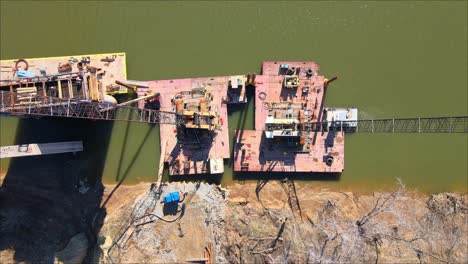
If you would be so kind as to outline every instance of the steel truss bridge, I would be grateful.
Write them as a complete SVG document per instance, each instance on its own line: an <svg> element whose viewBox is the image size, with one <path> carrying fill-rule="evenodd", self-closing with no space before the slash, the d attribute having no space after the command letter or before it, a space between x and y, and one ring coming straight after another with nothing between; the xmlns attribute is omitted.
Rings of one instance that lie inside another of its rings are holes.
<svg viewBox="0 0 468 264"><path fill-rule="evenodd" d="M297 124L266 124L266 131L279 130L296 129L302 131L308 131L312 132L321 131L340 131L360 133L468 133L468 116L450 116L448 117L427 117L405 118L376 119L370 120L347 121L327 123L329 122L317 122Z"/></svg>
<svg viewBox="0 0 468 264"><path fill-rule="evenodd" d="M12 115L39 116L64 117L98 120L107 120L122 121L139 122L161 124L183 124L183 117L173 112L160 111L149 109L141 109L134 107L123 106L117 107L113 107L105 103L93 102L77 99L62 99L55 97L44 96L32 94L24 95L20 95L12 92L0 91L0 113L4 113Z"/></svg>
<svg viewBox="0 0 468 264"><path fill-rule="evenodd" d="M33 93L27 94L22 94L6 91L0 91L0 112L11 115L34 116L43 116L77 118L96 120L107 120L137 122L159 124L174 124L176 125L184 123L183 116L173 112L162 111L149 109L141 109L134 107L124 106L114 107L104 103L92 102L79 99L62 99L55 97L44 96ZM468 116L450 116L448 117L425 117L380 119L334 122L330 124L327 122L316 122L297 124L266 124L266 130L277 130L290 129L292 125L297 129L303 131L340 131L362 133L468 133Z"/></svg>

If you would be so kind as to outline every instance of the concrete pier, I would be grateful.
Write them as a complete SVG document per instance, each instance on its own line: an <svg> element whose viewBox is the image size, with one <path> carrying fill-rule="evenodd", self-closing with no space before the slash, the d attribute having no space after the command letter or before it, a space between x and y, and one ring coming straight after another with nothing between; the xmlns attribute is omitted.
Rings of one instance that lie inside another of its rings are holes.
<svg viewBox="0 0 468 264"><path fill-rule="evenodd" d="M8 158L30 156L43 155L63 153L83 151L83 146L82 141L72 141L68 142L46 143L37 143L19 145L7 146L0 147L0 158Z"/></svg>

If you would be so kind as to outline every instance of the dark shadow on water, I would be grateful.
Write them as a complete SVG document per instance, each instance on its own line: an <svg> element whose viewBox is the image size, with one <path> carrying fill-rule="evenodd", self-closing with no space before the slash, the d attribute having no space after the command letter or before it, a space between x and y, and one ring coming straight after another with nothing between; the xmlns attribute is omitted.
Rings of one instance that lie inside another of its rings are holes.
<svg viewBox="0 0 468 264"><path fill-rule="evenodd" d="M117 173L115 176L115 180L116 182L120 180L119 178L121 175L122 164L124 156L125 151L127 147L127 142L131 123L127 122L125 125L125 133L124 135L122 148L119 156L119 160L118 164ZM127 94L120 94L115 96L115 97L119 103L130 100L136 98L136 94L132 91L131 93Z"/></svg>
<svg viewBox="0 0 468 264"><path fill-rule="evenodd" d="M79 233L84 233L88 240L88 253L92 251L96 240L96 236L102 225L95 221L96 215L106 215L106 209L100 206L103 196L104 189L101 180L113 123L106 121L95 121L76 119L54 118L23 118L19 120L15 144L58 142L69 141L83 141L84 151L74 154L70 153L16 158L12 159L0 191L0 250L11 249L15 251L14 258L16 262L40 263L45 262L52 263L56 252L63 249L71 237ZM89 261L91 257L89 253L85 261Z"/></svg>
<svg viewBox="0 0 468 264"><path fill-rule="evenodd" d="M231 155L231 159L229 159L228 166L229 168L233 168L233 161L232 157L234 157L234 143L236 137L237 139L240 132L242 134L245 129L248 115L251 110L250 109L255 107L255 91L253 87L247 87L246 94L247 100L248 100L246 104L238 104L228 105L228 113L232 113L239 112L238 114L240 115L235 126L230 125L230 129L229 134L231 140L230 151ZM231 117L228 124L233 124ZM253 120L253 124L250 124L251 127L254 128L254 118ZM251 116L254 113L250 113Z"/></svg>
<svg viewBox="0 0 468 264"><path fill-rule="evenodd" d="M122 167L123 159L124 155L127 145L127 141L129 132L130 124L128 121L127 124L125 126L125 132L123 140L123 145L119 156L119 160L118 164L117 173L115 176L115 181L119 181L119 179Z"/></svg>
<svg viewBox="0 0 468 264"><path fill-rule="evenodd" d="M233 180L237 181L254 180L282 180L287 178L288 180L309 181L339 181L341 177L341 173L336 173L314 172L293 172L295 173L287 172L233 172Z"/></svg>
<svg viewBox="0 0 468 264"><path fill-rule="evenodd" d="M156 127L153 125L149 125L150 127L147 132L143 138L130 162L130 163L127 167L124 172L121 172L121 165L120 163L117 173L117 177L119 181L103 203L102 205L103 209L107 203L111 198L115 192L122 184L128 176L130 171L134 165L141 151L148 139L152 131ZM122 159L123 154L126 149L126 144L129 127L127 125L126 134L124 140L124 145L121 152L120 162L121 164Z"/></svg>
<svg viewBox="0 0 468 264"><path fill-rule="evenodd" d="M179 182L183 181L190 182L202 181L211 184L221 184L222 174L212 174L214 175L206 174L194 174L190 175L178 175L168 176L168 182Z"/></svg>

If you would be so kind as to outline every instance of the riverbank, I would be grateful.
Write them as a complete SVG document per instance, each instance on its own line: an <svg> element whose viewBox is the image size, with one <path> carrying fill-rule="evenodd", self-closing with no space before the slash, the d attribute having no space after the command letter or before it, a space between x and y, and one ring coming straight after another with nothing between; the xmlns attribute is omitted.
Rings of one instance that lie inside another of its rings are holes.
<svg viewBox="0 0 468 264"><path fill-rule="evenodd" d="M183 262L190 258L203 257L203 250L207 242L213 242L217 261L240 263L273 261L312 262L356 262L409 263L446 261L460 263L468 261L467 243L468 227L466 220L468 199L466 194L446 193L430 195L408 190L402 185L396 186L392 192L379 192L367 194L321 190L310 186L297 186L292 182L270 181L254 183L236 184L222 190L216 185L201 184L197 192L194 183L174 183L164 187L188 192L192 197L182 218L174 223L165 223L159 220L142 225L130 236L126 235L123 243L118 237L119 230L128 224L125 220L131 218L136 206L141 206L142 199L147 199L149 185L143 183L118 189L108 204L105 223L98 237L99 244L95 252L95 260L108 260L108 251L115 262L145 262L157 258L159 262ZM147 207L139 211L147 214L156 209ZM120 243L121 249L110 249L114 242Z"/></svg>
<svg viewBox="0 0 468 264"><path fill-rule="evenodd" d="M56 2L45 4L20 1L3 1L2 5L1 42L1 59L57 56L100 53L106 51L125 51L128 59L128 79L139 80L188 78L198 76L221 76L235 73L260 72L261 62L267 60L313 60L321 65L320 72L327 76L339 76L338 80L331 85L325 100L327 106L358 107L360 119L424 116L467 115L467 5L466 1L432 2L414 2L396 1L383 5L376 2L353 1L349 3L318 1L253 3L233 2L173 3L145 1L135 6L124 1L75 3ZM390 189L396 176L402 178L408 186L427 193L459 191L466 191L468 170L466 149L468 139L466 135L429 134L425 135L356 134L347 137L345 171L337 182L328 182L324 185L351 190L368 186L367 191ZM0 141L2 146L39 142L67 141L69 134L79 130L78 140L83 140L90 162L100 158L93 154L98 151L104 152L103 182L116 183L125 177L124 184L155 180L159 158L159 130L145 124L116 122L109 124L109 133L103 131L98 122L61 121L56 119L35 121L1 116L0 121ZM230 139L237 129L254 129L254 100L249 98L247 105L229 110ZM38 27L62 33L62 39L74 41L30 44L30 40L43 38L41 31L18 34L17 28L26 28L34 20ZM225 186L236 184L239 178L227 163L222 181ZM75 23L91 10L99 20L92 18L78 28ZM250 41L239 43L232 40L236 34ZM172 19L172 14L177 14L180 23L166 24ZM0 170L8 170L8 163L1 159ZM151 24L151 31L137 31L133 28L144 28ZM160 35L177 41L161 42ZM156 49L141 43L157 43ZM291 46L291 39L295 40L295 48L284 48ZM189 36L188 41L179 41L182 36ZM122 14L122 19L115 20L115 14ZM17 20L19 14L29 20ZM84 135L84 127L90 132ZM99 140L93 141L99 135Z"/></svg>
<svg viewBox="0 0 468 264"><path fill-rule="evenodd" d="M79 184L71 186L69 181L61 182L62 190L52 182L32 185L24 192L11 182L3 185L0 194L1 235L0 240L0 262L24 261L28 262L46 261L54 258L58 261L81 260L88 262L112 261L119 262L183 262L189 259L204 257L204 248L213 245L212 254L216 261L237 263L273 261L314 262L393 262L409 263L446 261L464 264L468 259L466 236L468 232L467 213L468 197L466 193L444 193L431 195L406 189L403 185L395 184L392 191L363 194L329 190L311 185L298 185L291 181L259 181L255 183L235 184L225 188L204 183L169 183L163 186L163 195L173 191L181 191L183 199L178 209L171 211L162 204L150 182L131 185L91 185L76 179ZM25 236L18 236L19 230L32 230ZM134 219L144 219L135 225ZM48 172L53 175L59 172Z"/></svg>

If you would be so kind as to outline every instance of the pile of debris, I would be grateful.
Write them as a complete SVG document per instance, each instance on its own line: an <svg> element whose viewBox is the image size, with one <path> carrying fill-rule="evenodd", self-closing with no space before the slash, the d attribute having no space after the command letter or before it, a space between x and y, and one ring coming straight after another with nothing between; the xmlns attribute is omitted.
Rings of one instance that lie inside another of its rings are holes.
<svg viewBox="0 0 468 264"><path fill-rule="evenodd" d="M224 226L226 192L217 186L203 183L172 183L162 187L162 194L157 194L151 189L142 194L132 203L120 204L120 217L114 217L110 211L106 223L100 233L101 243L99 260L111 262L173 262L202 261L206 263L225 262L222 252L221 245L225 243ZM175 192L180 193L180 203L164 203L164 197Z"/></svg>

